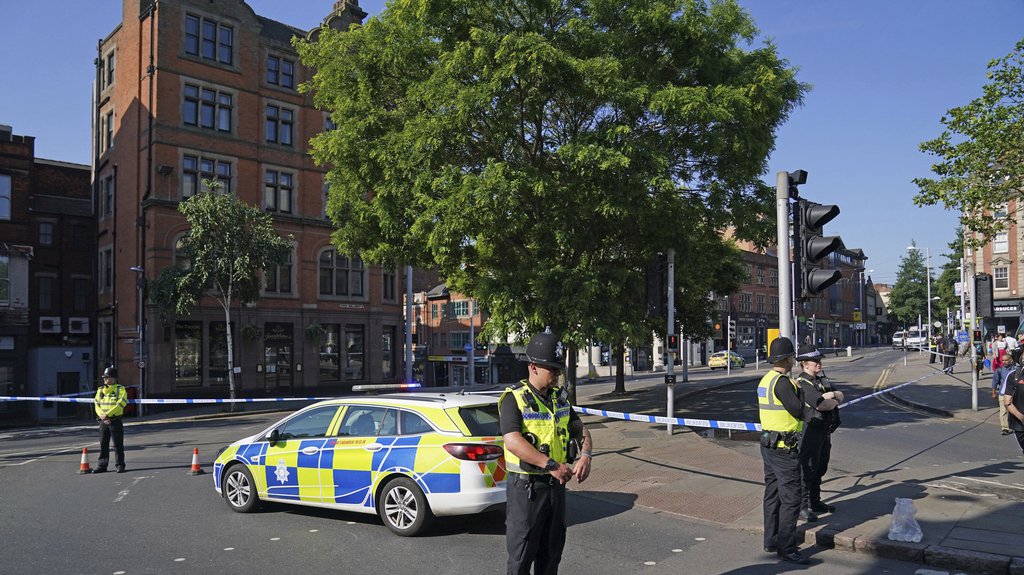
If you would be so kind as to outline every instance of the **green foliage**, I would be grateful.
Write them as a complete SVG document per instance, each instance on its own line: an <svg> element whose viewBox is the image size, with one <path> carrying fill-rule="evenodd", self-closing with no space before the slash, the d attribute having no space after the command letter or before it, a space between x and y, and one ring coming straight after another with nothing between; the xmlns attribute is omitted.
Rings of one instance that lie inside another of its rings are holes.
<svg viewBox="0 0 1024 575"><path fill-rule="evenodd" d="M942 265L939 277L933 282L932 289L933 295L941 298L936 303L936 309L944 312L946 308L954 310L960 306L960 298L955 291L955 283L960 282L960 259L963 253L964 244L963 231L957 227L954 240L948 244L951 253L943 254L947 261Z"/></svg>
<svg viewBox="0 0 1024 575"><path fill-rule="evenodd" d="M923 249L908 250L901 260L897 275L897 279L890 293L890 315L894 318L896 326L900 328L917 324L918 318L922 317L922 323L927 322L928 285L925 253Z"/></svg>
<svg viewBox="0 0 1024 575"><path fill-rule="evenodd" d="M694 336L706 332L711 310L707 292L725 293L738 287L739 254L721 235L730 226L738 236L769 245L774 237L774 192L761 181L776 131L806 90L772 45L744 50L757 36L753 23L733 0L394 0L382 15L344 33L325 30L315 43L297 42L301 59L317 73L303 89L313 92L317 106L329 111L339 128L314 137L311 150L317 162L330 166L328 213L338 227L333 239L340 250L376 263L397 261L438 268L452 290L474 295L490 311L489 332L497 337L528 332L550 325L569 341L647 339L651 330L664 333L665 321L644 318L644 264L669 247L676 249L678 297L684 328Z"/></svg>
<svg viewBox="0 0 1024 575"><path fill-rule="evenodd" d="M1004 58L992 60L988 65L988 83L984 86L982 95L964 106L952 108L940 119L945 128L937 138L922 143L919 149L939 158L932 168L935 178L919 178L914 180L920 190L914 201L919 205L945 204L946 209L962 209L962 223L979 235L968 240L977 247L984 244L996 233L1006 229L1009 218L995 217L994 213L1010 200L1020 201L1024 192L1024 39Z"/></svg>

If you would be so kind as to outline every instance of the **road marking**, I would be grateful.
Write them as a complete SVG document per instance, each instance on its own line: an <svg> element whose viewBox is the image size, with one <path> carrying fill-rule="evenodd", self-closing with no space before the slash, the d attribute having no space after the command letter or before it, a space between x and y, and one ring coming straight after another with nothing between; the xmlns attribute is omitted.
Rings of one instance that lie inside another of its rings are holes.
<svg viewBox="0 0 1024 575"><path fill-rule="evenodd" d="M121 491L120 491L117 498L115 498L114 503L121 502L131 492L127 488ZM139 476L134 478L132 482L130 487L135 487L138 483L144 479L152 478L156 476Z"/></svg>
<svg viewBox="0 0 1024 575"><path fill-rule="evenodd" d="M993 485L995 486L1004 487L1021 490L1024 491L1024 487L1021 487L1014 484L1008 484L1000 482L976 478L969 477L965 477L953 476L957 479L960 479Z"/></svg>
<svg viewBox="0 0 1024 575"><path fill-rule="evenodd" d="M48 457L65 453L71 453L80 452L83 447L87 448L96 446L93 442L72 447L58 449L37 457L16 463L0 463L0 467L5 467L20 466L47 458ZM33 451L6 453L0 453L0 457L5 458L13 458L26 455L35 454L40 450L34 450Z"/></svg>
<svg viewBox="0 0 1024 575"><path fill-rule="evenodd" d="M931 487L945 489L969 495L981 497L996 497L996 494L978 493L966 489L962 489L949 484L937 483L925 483L925 487Z"/></svg>

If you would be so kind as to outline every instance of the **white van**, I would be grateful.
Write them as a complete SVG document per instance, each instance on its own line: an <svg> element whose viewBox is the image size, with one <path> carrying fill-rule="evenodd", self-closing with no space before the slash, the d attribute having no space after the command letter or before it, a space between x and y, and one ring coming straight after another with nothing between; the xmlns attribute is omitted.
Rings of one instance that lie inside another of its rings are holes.
<svg viewBox="0 0 1024 575"><path fill-rule="evenodd" d="M920 330L916 327L912 327L905 331L901 330L894 333L892 337L892 349L899 349L906 348L911 349L919 349L927 347L926 330L922 329Z"/></svg>

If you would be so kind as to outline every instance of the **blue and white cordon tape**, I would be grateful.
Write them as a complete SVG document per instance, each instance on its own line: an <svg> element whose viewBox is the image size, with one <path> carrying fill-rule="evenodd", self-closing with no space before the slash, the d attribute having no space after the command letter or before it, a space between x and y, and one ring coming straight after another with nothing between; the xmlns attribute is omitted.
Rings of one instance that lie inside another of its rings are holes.
<svg viewBox="0 0 1024 575"><path fill-rule="evenodd" d="M671 424L679 426L747 431L761 431L760 423L684 418L679 418L628 413L573 406L578 413L622 420L656 424ZM213 398L183 399L137 399L127 400L132 404L207 404L285 402L307 401L311 402L332 399L334 397L285 397L281 398L239 398L235 399ZM0 401L39 401L73 403L94 404L94 398L59 396L36 397L20 396L0 396ZM910 381L869 394L841 404L841 409L879 395L890 392L923 380L936 374L932 373Z"/></svg>

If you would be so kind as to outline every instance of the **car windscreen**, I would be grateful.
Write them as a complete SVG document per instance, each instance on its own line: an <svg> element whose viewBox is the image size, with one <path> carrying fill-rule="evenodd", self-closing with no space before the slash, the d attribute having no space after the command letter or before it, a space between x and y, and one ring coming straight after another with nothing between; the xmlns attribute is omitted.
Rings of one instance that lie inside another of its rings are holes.
<svg viewBox="0 0 1024 575"><path fill-rule="evenodd" d="M465 423L471 434L475 436L501 436L498 405L494 403L485 405L460 407L458 410L460 416Z"/></svg>

